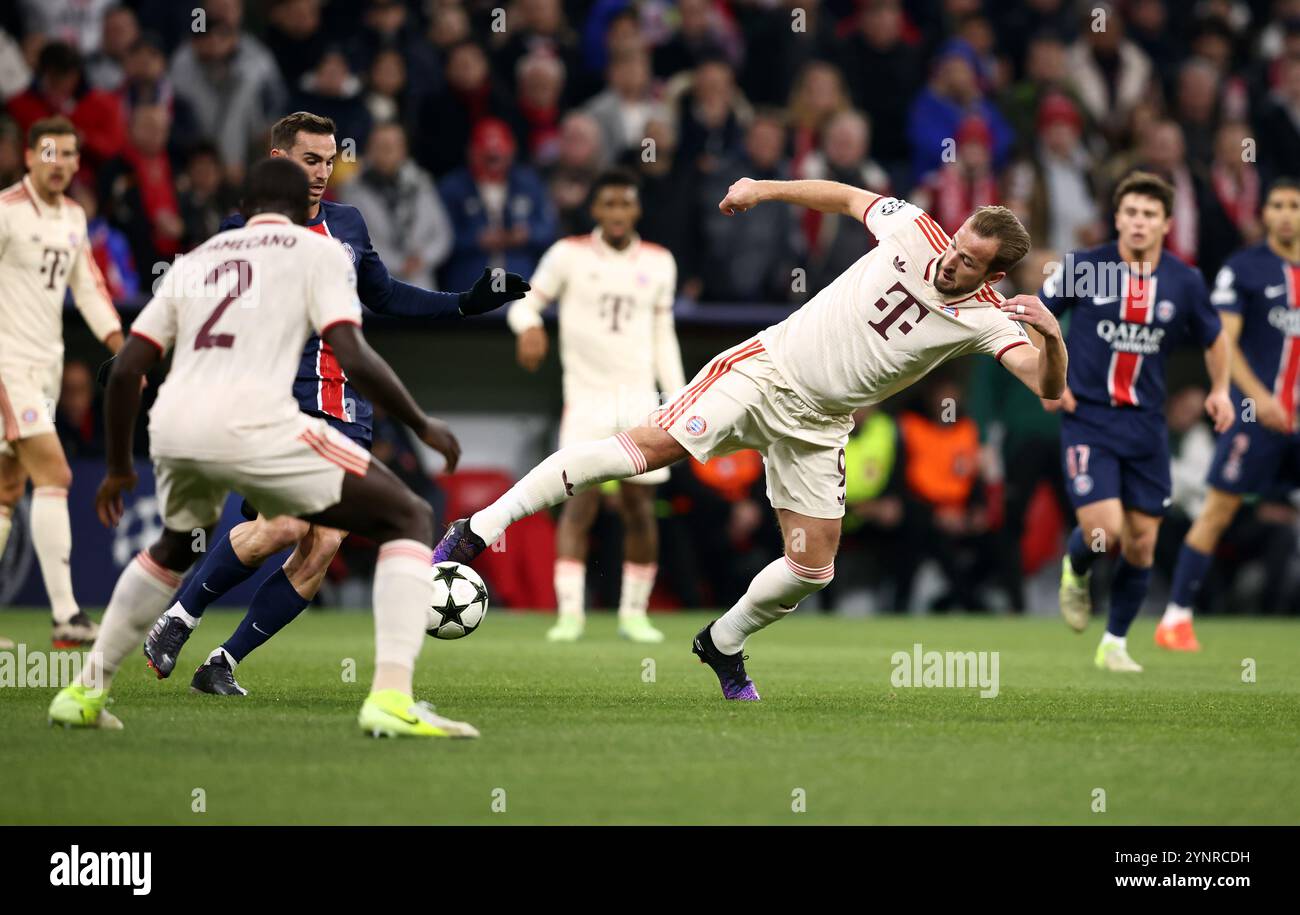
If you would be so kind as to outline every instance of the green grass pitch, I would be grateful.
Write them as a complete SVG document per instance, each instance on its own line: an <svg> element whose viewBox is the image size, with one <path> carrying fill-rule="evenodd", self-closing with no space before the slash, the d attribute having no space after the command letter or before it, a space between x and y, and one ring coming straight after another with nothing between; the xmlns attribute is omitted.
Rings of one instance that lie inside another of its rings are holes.
<svg viewBox="0 0 1300 915"><path fill-rule="evenodd" d="M749 641L749 669L765 701L748 705L723 702L712 673L689 654L689 638L709 617L695 613L655 617L670 638L659 647L621 643L607 614L592 615L584 642L559 647L542 641L549 615L493 612L481 630L463 641L427 643L417 673L417 696L481 728L479 741L377 741L360 735L354 720L369 681L373 640L368 613L309 613L242 665L238 677L252 695L241 699L192 695L188 674L237 621L235 614L214 611L192 640L173 679L157 682L138 654L127 662L113 692L124 732L51 730L44 719L52 689L5 688L0 697L0 823L332 824L833 823L1127 824L1300 823L1300 622L1208 620L1197 623L1205 652L1172 656L1151 646L1154 618L1144 616L1131 633L1131 653L1148 668L1142 675L1103 674L1090 665L1101 621L1080 638L1056 621L961 617L852 620L794 616ZM930 651L999 651L1000 694L984 700L975 689L893 687L891 655L917 642ZM48 647L48 617L33 610L0 613L0 632L33 648ZM1256 681L1243 683L1243 659L1253 659ZM1094 812L1098 788L1105 792L1105 812Z"/></svg>

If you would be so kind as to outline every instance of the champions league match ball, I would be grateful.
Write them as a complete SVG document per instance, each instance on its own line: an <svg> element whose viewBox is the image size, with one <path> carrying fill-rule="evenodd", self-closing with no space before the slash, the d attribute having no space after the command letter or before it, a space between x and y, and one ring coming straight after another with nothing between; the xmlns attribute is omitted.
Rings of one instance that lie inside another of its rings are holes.
<svg viewBox="0 0 1300 915"><path fill-rule="evenodd" d="M434 596L429 612L427 634L435 638L448 640L461 638L473 632L482 622L487 612L489 600L487 588L481 578L471 567L452 561L446 561L433 566Z"/></svg>

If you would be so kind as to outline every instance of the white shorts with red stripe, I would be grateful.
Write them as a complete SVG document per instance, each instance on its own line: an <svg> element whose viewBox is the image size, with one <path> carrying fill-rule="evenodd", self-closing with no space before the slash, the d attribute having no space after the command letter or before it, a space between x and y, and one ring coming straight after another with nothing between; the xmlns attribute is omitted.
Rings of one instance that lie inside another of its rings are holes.
<svg viewBox="0 0 1300 915"><path fill-rule="evenodd" d="M0 455L11 453L12 449L5 440L7 432L7 415L16 426L18 440L55 433L54 413L61 387L62 362L45 366L14 366L0 369L0 377L4 390L0 395L6 398L8 404L0 403Z"/></svg>
<svg viewBox="0 0 1300 915"><path fill-rule="evenodd" d="M339 503L345 474L364 476L369 468L370 454L320 419L300 413L294 423L249 442L246 459L195 458L154 454L157 498L163 523L168 529L184 531L215 525L230 491L240 493L265 517L310 515Z"/></svg>
<svg viewBox="0 0 1300 915"><path fill-rule="evenodd" d="M751 448L764 454L768 499L774 508L786 508L812 517L833 519L844 516L844 449L853 427L852 415L832 416L815 411L794 391L775 366L761 342L755 337L715 357L687 386L668 399L665 407L650 420L673 436L695 459L705 463L709 458Z"/></svg>

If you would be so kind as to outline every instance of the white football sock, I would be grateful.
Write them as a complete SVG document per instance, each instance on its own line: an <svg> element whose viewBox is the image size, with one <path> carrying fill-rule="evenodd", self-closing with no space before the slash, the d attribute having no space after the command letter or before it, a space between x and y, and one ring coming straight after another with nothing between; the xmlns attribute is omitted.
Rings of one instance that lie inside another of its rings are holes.
<svg viewBox="0 0 1300 915"><path fill-rule="evenodd" d="M1126 650L1126 637L1117 636L1107 631L1103 633L1101 641L1102 645L1111 644L1117 645L1120 648Z"/></svg>
<svg viewBox="0 0 1300 915"><path fill-rule="evenodd" d="M645 617L651 592L653 588L657 572L657 564L624 562L618 616L621 621Z"/></svg>
<svg viewBox="0 0 1300 915"><path fill-rule="evenodd" d="M431 571L432 548L416 540L402 539L385 542L380 548L375 570L373 590L376 654L376 674L373 689L397 689L407 695L411 694L414 667L425 638L429 611L433 601L434 585Z"/></svg>
<svg viewBox="0 0 1300 915"><path fill-rule="evenodd" d="M1191 608L1183 607L1170 602L1165 610L1161 620L1161 625L1170 626L1183 622L1190 622L1193 618L1193 612Z"/></svg>
<svg viewBox="0 0 1300 915"><path fill-rule="evenodd" d="M202 621L202 617L194 617L186 611L178 600L165 612L166 616L177 618L181 620L192 630L196 628Z"/></svg>
<svg viewBox="0 0 1300 915"><path fill-rule="evenodd" d="M715 646L724 654L734 654L742 650L746 639L754 633L793 612L803 598L825 587L834 576L834 563L815 569L803 566L784 556L767 566L756 575L746 592L731 609L712 625L710 633Z"/></svg>
<svg viewBox="0 0 1300 915"><path fill-rule="evenodd" d="M67 489L59 487L42 486L34 489L31 506L31 527L33 543L55 622L63 624L78 614L79 608L73 594L70 565L72 538L67 503Z"/></svg>
<svg viewBox="0 0 1300 915"><path fill-rule="evenodd" d="M12 507L5 505L0 505L0 558L4 554L12 524Z"/></svg>
<svg viewBox="0 0 1300 915"><path fill-rule="evenodd" d="M560 557L556 559L554 570L554 585L556 594L558 615L562 618L570 617L580 619L584 619L585 587L585 563L569 558Z"/></svg>
<svg viewBox="0 0 1300 915"><path fill-rule="evenodd" d="M171 602L181 583L181 575L160 565L146 551L142 551L126 567L116 583L94 644L87 658L80 680L82 685L107 687L122 661L129 655L138 651L149 629Z"/></svg>
<svg viewBox="0 0 1300 915"><path fill-rule="evenodd" d="M610 480L637 475L647 470L645 458L626 432L613 437L569 446L547 457L490 506L474 514L469 521L471 530L489 544L494 543L511 523L555 504L591 486Z"/></svg>

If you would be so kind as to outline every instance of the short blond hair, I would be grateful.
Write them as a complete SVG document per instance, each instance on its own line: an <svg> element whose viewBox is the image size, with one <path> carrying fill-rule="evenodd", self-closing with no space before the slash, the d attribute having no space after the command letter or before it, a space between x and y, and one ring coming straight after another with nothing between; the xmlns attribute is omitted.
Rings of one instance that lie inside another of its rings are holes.
<svg viewBox="0 0 1300 915"><path fill-rule="evenodd" d="M990 262L989 272L1007 272L1022 260L1028 253L1031 247L1031 237L1015 214L1004 206L990 205L977 208L970 219L971 230L983 238L997 238L1000 242L998 252Z"/></svg>

